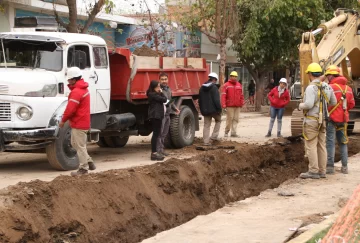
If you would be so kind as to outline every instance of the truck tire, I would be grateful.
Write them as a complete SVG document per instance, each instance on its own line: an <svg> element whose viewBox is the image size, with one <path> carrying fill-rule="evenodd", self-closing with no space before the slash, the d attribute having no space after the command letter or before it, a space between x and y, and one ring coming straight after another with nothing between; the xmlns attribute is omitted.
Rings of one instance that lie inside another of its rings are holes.
<svg viewBox="0 0 360 243"><path fill-rule="evenodd" d="M71 129L68 122L67 122L62 129L59 130L59 137L51 144L46 147L46 152L48 160L50 164L54 169L66 171L67 170L76 170L79 166L79 162L78 157L75 150L71 147Z"/></svg>
<svg viewBox="0 0 360 243"><path fill-rule="evenodd" d="M129 139L129 136L123 137L116 136L113 136L109 137L104 137L104 140L108 147L115 148L119 148L124 147L127 143Z"/></svg>
<svg viewBox="0 0 360 243"><path fill-rule="evenodd" d="M170 127L170 133L172 142L175 148L183 148L183 147L191 145L193 143L195 135L195 117L193 112L191 108L187 106L181 106L180 113L180 114L172 117Z"/></svg>
<svg viewBox="0 0 360 243"><path fill-rule="evenodd" d="M105 141L105 138L103 137L99 137L99 141L97 143L98 146L102 148L104 148L109 147Z"/></svg>

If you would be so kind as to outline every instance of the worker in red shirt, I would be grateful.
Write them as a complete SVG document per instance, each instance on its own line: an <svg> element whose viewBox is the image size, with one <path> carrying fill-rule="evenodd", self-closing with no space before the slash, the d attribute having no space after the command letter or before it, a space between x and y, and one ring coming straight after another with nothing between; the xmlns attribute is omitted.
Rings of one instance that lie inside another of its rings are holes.
<svg viewBox="0 0 360 243"><path fill-rule="evenodd" d="M279 86L273 88L268 95L268 98L270 102L270 115L271 119L270 120L269 129L267 135L264 137L271 137L271 134L276 117L277 119L277 137L282 137L281 133L282 123L282 119L285 109L286 105L290 102L290 96L289 92L287 88L287 82L286 78L281 78L279 82Z"/></svg>
<svg viewBox="0 0 360 243"><path fill-rule="evenodd" d="M88 154L86 146L87 142L87 134L90 127L90 95L88 89L88 84L82 79L82 75L81 70L77 67L72 67L68 69L67 74L68 86L71 91L68 98L68 103L60 124L59 125L60 128L64 127L64 124L68 121L70 122L71 132L71 145L77 152L80 164L78 171L70 173L73 176L87 174L89 169L94 170L96 169L95 165L92 159Z"/></svg>
<svg viewBox="0 0 360 243"><path fill-rule="evenodd" d="M328 107L329 115L329 119L327 123L326 137L327 159L327 163L326 174L334 174L335 141L335 137L337 140L340 148L341 154L341 161L342 163L341 172L348 175L348 168L347 164L348 158L348 149L347 145L348 141L347 132L347 124L349 120L349 110L355 106L355 102L352 90L352 88L346 85L347 83L347 79L340 75L340 68L334 65L330 65L326 70L325 75L327 78L331 87L334 91L337 101L337 105Z"/></svg>
<svg viewBox="0 0 360 243"><path fill-rule="evenodd" d="M242 86L237 80L238 76L237 71L230 72L230 80L224 84L222 90L221 99L222 109L226 109L227 117L225 132L225 137L228 137L229 130L231 130L231 137L238 137L237 132L237 125L239 121L240 112L240 108L244 105L244 97L243 93Z"/></svg>

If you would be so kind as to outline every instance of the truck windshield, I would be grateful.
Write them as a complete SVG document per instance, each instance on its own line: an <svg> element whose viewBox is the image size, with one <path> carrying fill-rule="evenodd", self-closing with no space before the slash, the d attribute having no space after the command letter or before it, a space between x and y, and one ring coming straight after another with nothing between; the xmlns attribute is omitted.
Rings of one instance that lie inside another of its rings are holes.
<svg viewBox="0 0 360 243"><path fill-rule="evenodd" d="M5 66L8 68L29 68L34 69L38 68L47 70L52 71L62 71L62 49L57 43L53 42L45 42L22 40L7 39L3 39L3 43L4 49L0 44L0 68L4 68ZM4 55L6 59L6 63L4 59ZM3 53L5 50L5 55Z"/></svg>

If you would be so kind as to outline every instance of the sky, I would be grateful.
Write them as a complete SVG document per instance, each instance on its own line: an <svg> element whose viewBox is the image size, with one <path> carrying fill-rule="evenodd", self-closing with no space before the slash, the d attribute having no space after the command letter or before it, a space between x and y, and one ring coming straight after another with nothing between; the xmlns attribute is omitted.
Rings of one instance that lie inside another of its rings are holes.
<svg viewBox="0 0 360 243"><path fill-rule="evenodd" d="M115 3L118 9L125 11L138 12L143 12L147 11L146 4L145 6L145 1L149 7L149 9L153 12L158 12L159 10L159 4L164 4L165 0L119 0L114 0Z"/></svg>
<svg viewBox="0 0 360 243"><path fill-rule="evenodd" d="M157 13L159 10L159 5L165 3L165 0L111 0L115 3L117 9L113 12L116 14L122 14L120 13L129 14L136 13L136 12L140 13L144 13L147 9L145 2L146 1L147 4L152 13ZM92 3L97 0L77 0L78 2L78 6L81 8L86 4Z"/></svg>

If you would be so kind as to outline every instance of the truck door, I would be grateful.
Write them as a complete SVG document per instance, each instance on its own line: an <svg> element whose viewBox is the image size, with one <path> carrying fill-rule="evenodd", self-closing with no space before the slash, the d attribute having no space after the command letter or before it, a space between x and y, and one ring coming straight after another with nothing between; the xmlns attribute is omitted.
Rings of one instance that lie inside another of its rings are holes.
<svg viewBox="0 0 360 243"><path fill-rule="evenodd" d="M91 52L91 46L84 44L80 44L70 45L68 49L67 56L67 66L68 68L76 66L81 69L83 76L84 81L89 84L90 100L91 104L90 106L91 114L97 113L95 107L96 101L96 87L98 78L94 68Z"/></svg>
<svg viewBox="0 0 360 243"><path fill-rule="evenodd" d="M104 46L93 46L92 49L93 49L94 71L97 77L96 84L96 101L94 109L96 113L106 112L109 110L110 100L110 75L108 55L107 48Z"/></svg>

